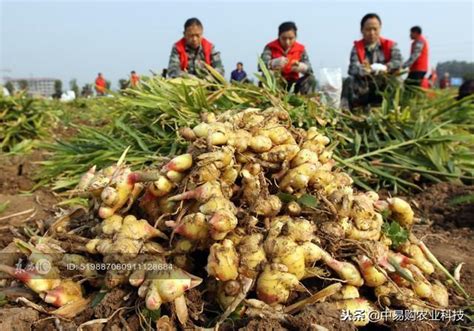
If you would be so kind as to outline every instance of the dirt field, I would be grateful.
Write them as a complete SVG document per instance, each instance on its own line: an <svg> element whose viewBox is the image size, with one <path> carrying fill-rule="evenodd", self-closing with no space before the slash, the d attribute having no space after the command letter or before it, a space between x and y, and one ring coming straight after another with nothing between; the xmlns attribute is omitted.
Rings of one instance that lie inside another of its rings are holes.
<svg viewBox="0 0 474 331"><path fill-rule="evenodd" d="M417 208L417 213L421 221L415 228L416 235L424 240L442 263L451 271L460 263L465 262L461 274L461 281L466 290L472 295L474 291L474 204L449 205L452 198L474 192L474 188L445 183L428 187L424 192L411 197ZM0 157L0 202L10 201L8 207L0 216L0 248L5 247L15 236L25 238L24 231L26 227L41 228L54 218L59 209L55 206L59 199L49 191L40 189L32 193L24 193L32 188L34 183L31 179L32 173L40 160L44 157L39 151L27 157ZM0 310L0 330L74 330L82 323L90 319L107 318L118 308L124 305L126 293L117 289L107 294L97 307L88 309L73 321L69 322L55 320L30 308L22 308L18 305L6 304ZM316 330L316 325L321 325L331 330L349 330L354 328L350 323L340 321L340 313L329 304L320 304L314 307L310 307L288 321L268 320L253 320L243 325L236 324L223 326L223 329L267 330ZM140 325L137 316L133 314L126 320L121 311L113 317L108 324L97 324L87 330L140 330ZM390 326L377 325L367 328L373 330L389 329L398 330L439 330L456 329L452 326L423 323L413 324L402 323ZM37 300L32 292L25 290L7 291L3 293L10 299L21 296ZM451 304L458 305L463 302L452 294ZM1 284L6 284L4 279ZM199 314L198 310L194 313Z"/></svg>

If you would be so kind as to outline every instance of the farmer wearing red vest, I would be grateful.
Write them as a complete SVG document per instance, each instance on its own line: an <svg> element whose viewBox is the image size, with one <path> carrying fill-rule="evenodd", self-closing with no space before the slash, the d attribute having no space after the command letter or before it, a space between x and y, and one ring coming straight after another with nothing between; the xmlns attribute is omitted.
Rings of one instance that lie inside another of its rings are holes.
<svg viewBox="0 0 474 331"><path fill-rule="evenodd" d="M369 13L362 18L360 26L363 37L362 39L354 42L350 57L350 63L348 72L349 76L344 82L343 91L343 105L347 104L351 109L357 106L362 106L366 107L372 104L379 104L382 100L380 93L385 88L386 82L386 74L396 73L402 67L402 59L400 51L396 43L389 39L384 38L380 36L382 22L379 16L373 13Z"/></svg>
<svg viewBox="0 0 474 331"><path fill-rule="evenodd" d="M315 80L307 52L304 46L296 41L297 33L297 28L294 22L284 22L279 27L278 38L265 46L263 53L261 57L268 69L281 72L282 77L285 79L288 88L294 87L296 93L306 94L314 91L315 85Z"/></svg>
<svg viewBox="0 0 474 331"><path fill-rule="evenodd" d="M133 87L139 86L138 85L140 81L140 77L135 71L131 71L130 78L130 86Z"/></svg>
<svg viewBox="0 0 474 331"><path fill-rule="evenodd" d="M103 77L102 73L98 73L98 76L95 81L95 89L98 96L102 96L105 95L106 91L106 85L107 85L106 81Z"/></svg>
<svg viewBox="0 0 474 331"><path fill-rule="evenodd" d="M418 26L413 26L410 31L410 38L413 40L411 48L411 54L409 59L404 63L403 68L409 68L409 74L407 78L407 83L412 85L416 85L420 86L423 82L424 77L428 71L428 67L429 63L428 59L429 55L428 43L422 34L422 29Z"/></svg>
<svg viewBox="0 0 474 331"><path fill-rule="evenodd" d="M217 70L224 77L224 69L220 57L220 53L216 51L213 44L203 37L203 26L199 19L195 18L190 18L185 22L184 29L184 37L182 38L173 45L169 61L168 70L168 76L172 78L184 76L188 75L203 76L207 74L205 63Z"/></svg>

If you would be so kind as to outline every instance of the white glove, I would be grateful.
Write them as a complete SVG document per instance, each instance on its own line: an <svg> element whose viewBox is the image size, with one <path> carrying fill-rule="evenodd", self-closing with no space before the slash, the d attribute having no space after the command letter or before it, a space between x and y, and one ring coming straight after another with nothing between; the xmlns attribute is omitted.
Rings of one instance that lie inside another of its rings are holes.
<svg viewBox="0 0 474 331"><path fill-rule="evenodd" d="M288 62L288 59L285 57L281 57L273 59L270 62L270 68L273 69L280 69L284 67Z"/></svg>
<svg viewBox="0 0 474 331"><path fill-rule="evenodd" d="M309 68L307 64L300 62L298 64L292 67L292 69L295 73L296 72L304 74L308 71Z"/></svg>
<svg viewBox="0 0 474 331"><path fill-rule="evenodd" d="M371 65L371 70L376 74L382 73L383 72L387 72L387 68L388 69L386 65L378 63L375 63Z"/></svg>

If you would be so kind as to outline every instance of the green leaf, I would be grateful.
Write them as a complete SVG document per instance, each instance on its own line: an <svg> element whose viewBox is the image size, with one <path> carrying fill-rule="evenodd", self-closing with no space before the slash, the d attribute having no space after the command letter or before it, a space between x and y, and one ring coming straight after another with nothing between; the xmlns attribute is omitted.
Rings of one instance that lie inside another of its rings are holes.
<svg viewBox="0 0 474 331"><path fill-rule="evenodd" d="M160 308L156 310L152 310L145 308L144 307L141 311L143 315L147 318L151 319L152 321L156 321L160 319L161 315L161 308Z"/></svg>
<svg viewBox="0 0 474 331"><path fill-rule="evenodd" d="M4 293L0 293L0 307L8 303L8 299L7 299L5 294Z"/></svg>
<svg viewBox="0 0 474 331"><path fill-rule="evenodd" d="M116 127L121 129L127 133L132 137L133 137L141 149L146 152L150 152L147 145L142 140L139 135L140 134L138 131L134 131L133 129L122 122L118 119L114 122Z"/></svg>
<svg viewBox="0 0 474 331"><path fill-rule="evenodd" d="M0 203L0 214L2 213L8 208L10 201L8 201Z"/></svg>
<svg viewBox="0 0 474 331"><path fill-rule="evenodd" d="M288 203L296 200L296 197L290 194L282 192L279 192L276 194L279 199L284 203Z"/></svg>
<svg viewBox="0 0 474 331"><path fill-rule="evenodd" d="M243 311L243 309L246 307L242 304L239 304L236 309L230 314L228 318L233 321L236 321L242 319Z"/></svg>
<svg viewBox="0 0 474 331"><path fill-rule="evenodd" d="M388 262L393 266L398 274L410 282L414 282L414 280L412 274L407 272L407 270L400 265L392 256L389 256L388 258Z"/></svg>
<svg viewBox="0 0 474 331"><path fill-rule="evenodd" d="M460 205L474 203L474 194L468 194L470 195L465 195L456 197L452 199L447 203L450 205Z"/></svg>
<svg viewBox="0 0 474 331"><path fill-rule="evenodd" d="M87 198L75 197L73 198L64 200L56 204L56 206L78 206L78 205L86 207L88 206L89 201Z"/></svg>
<svg viewBox="0 0 474 331"><path fill-rule="evenodd" d="M388 219L390 215L390 210L388 209L384 209L386 210L382 210L381 214L384 221L388 221L386 220ZM385 222L384 225L386 224Z"/></svg>
<svg viewBox="0 0 474 331"><path fill-rule="evenodd" d="M385 221L383 225L382 226L382 230L389 239L391 239L393 248L396 248L408 240L408 236L409 236L408 232L406 229L402 228L398 222L393 221L389 223Z"/></svg>
<svg viewBox="0 0 474 331"><path fill-rule="evenodd" d="M101 290L95 295L91 303L91 307L93 308L97 306L103 299L108 292L107 290Z"/></svg>
<svg viewBox="0 0 474 331"><path fill-rule="evenodd" d="M361 141L362 139L360 134L356 131L354 139L354 149L355 155L359 154L360 149L361 145Z"/></svg>
<svg viewBox="0 0 474 331"><path fill-rule="evenodd" d="M311 208L315 208L318 204L318 202L317 198L311 195L307 194L303 194L300 198L298 198L297 202L301 205Z"/></svg>

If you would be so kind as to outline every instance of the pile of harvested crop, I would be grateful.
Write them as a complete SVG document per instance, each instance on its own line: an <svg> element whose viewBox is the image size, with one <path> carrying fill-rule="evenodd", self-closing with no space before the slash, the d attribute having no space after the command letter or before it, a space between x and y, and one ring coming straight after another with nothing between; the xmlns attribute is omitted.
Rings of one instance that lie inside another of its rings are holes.
<svg viewBox="0 0 474 331"><path fill-rule="evenodd" d="M28 151L40 140L46 138L51 127L55 127L59 121L61 110L43 101L29 98L24 93L20 93L13 97L7 97L0 93L0 153Z"/></svg>
<svg viewBox="0 0 474 331"><path fill-rule="evenodd" d="M350 311L363 310L364 316L356 325L367 325L369 311L385 308L419 310L441 309L448 307L448 291L435 274L436 267L449 275L424 245L409 232L415 220L410 204L399 198L380 199L376 192L357 192L349 175L336 169L326 146L331 142L314 127L305 130L293 128L287 112L274 108L263 110L228 111L216 117L213 113L203 113L203 122L192 128L181 128L180 135L191 143L186 153L147 171L133 172L120 160L117 165L97 171L93 167L81 180L77 191L90 195L90 211L78 218L68 217L57 220L42 237L33 238L31 243L17 242L33 267L26 272L3 265L1 270L10 274L38 293L44 301L70 311L71 306L77 312L86 307L93 292L101 288L127 287L149 311L161 310L156 325L208 326L223 322L230 316L284 318L317 301L333 302L338 308ZM191 289L200 291L206 299L204 312L189 311L187 305L193 303L187 295ZM47 258L52 267L47 275L35 269L39 259ZM81 275L64 272L64 265L75 265ZM106 265L97 269L79 266Z"/></svg>

